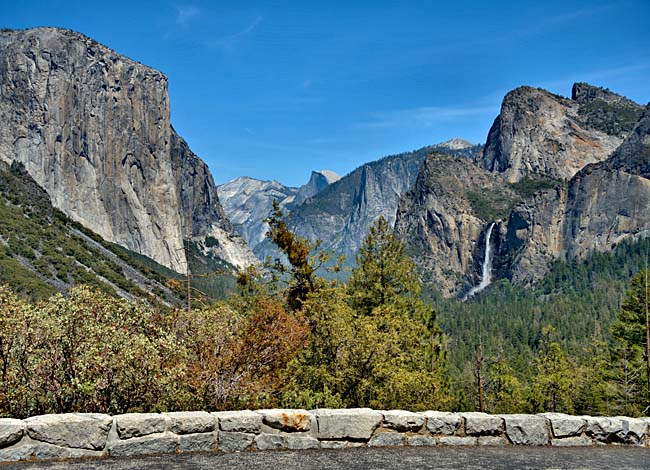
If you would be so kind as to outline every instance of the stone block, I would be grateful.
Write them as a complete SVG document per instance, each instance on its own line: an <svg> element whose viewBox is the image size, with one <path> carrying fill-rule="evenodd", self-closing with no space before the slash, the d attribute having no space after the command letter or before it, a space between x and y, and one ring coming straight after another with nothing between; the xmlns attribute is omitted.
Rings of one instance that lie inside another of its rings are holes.
<svg viewBox="0 0 650 470"><path fill-rule="evenodd" d="M257 434L259 433L262 425L262 415L250 410L244 410L240 411L232 411L216 412L212 414L218 418L219 426L219 430L226 432L252 433Z"/></svg>
<svg viewBox="0 0 650 470"><path fill-rule="evenodd" d="M26 460L72 459L88 457L100 458L104 455L104 451L95 451L84 449L63 447L41 442L30 441L2 449L0 449L0 462L8 462Z"/></svg>
<svg viewBox="0 0 650 470"><path fill-rule="evenodd" d="M579 447L590 446L594 445L593 440L586 436L574 436L572 437L558 438L554 438L550 441L552 446L561 447Z"/></svg>
<svg viewBox="0 0 650 470"><path fill-rule="evenodd" d="M478 442L478 438L474 437L446 436L441 436L438 440L439 445L448 446L476 446Z"/></svg>
<svg viewBox="0 0 650 470"><path fill-rule="evenodd" d="M147 413L131 413L114 416L117 432L121 439L130 439L136 437L140 437L152 434L165 432L167 424L166 418L163 414Z"/></svg>
<svg viewBox="0 0 650 470"><path fill-rule="evenodd" d="M218 450L225 452L238 452L247 450L251 448L255 438L255 434L238 432L218 432Z"/></svg>
<svg viewBox="0 0 650 470"><path fill-rule="evenodd" d="M622 417L586 417L587 423L586 434L591 437L600 442L609 444L618 443L637 445L643 445L645 436L647 433L647 422L641 419Z"/></svg>
<svg viewBox="0 0 650 470"><path fill-rule="evenodd" d="M376 432L372 437L368 443L368 447L381 447L404 446L405 438L404 434L397 432Z"/></svg>
<svg viewBox="0 0 650 470"><path fill-rule="evenodd" d="M207 412L201 411L195 411L191 412L177 412L163 413L169 419L170 425L170 431L177 434L184 434L207 433L214 431L217 425L217 417Z"/></svg>
<svg viewBox="0 0 650 470"><path fill-rule="evenodd" d="M568 415L560 413L544 413L539 415L549 420L554 438L561 438L575 436L580 436L586 428L587 421L584 417Z"/></svg>
<svg viewBox="0 0 650 470"><path fill-rule="evenodd" d="M318 424L318 437L321 439L362 439L369 440L376 428L381 424L383 417L381 413L370 409L317 409L312 413L316 416Z"/></svg>
<svg viewBox="0 0 650 470"><path fill-rule="evenodd" d="M409 446L419 447L426 446L437 446L437 441L435 437L424 435L407 435L406 438L406 444Z"/></svg>
<svg viewBox="0 0 650 470"><path fill-rule="evenodd" d="M426 429L433 434L440 435L452 435L459 429L461 422L461 418L459 414L446 412L428 411L424 413L426 420Z"/></svg>
<svg viewBox="0 0 650 470"><path fill-rule="evenodd" d="M286 437L284 435L274 434L260 434L255 436L255 445L258 450L269 450L286 449L287 447Z"/></svg>
<svg viewBox="0 0 650 470"><path fill-rule="evenodd" d="M422 414L399 410L391 410L389 411L383 411L382 413L384 417L383 426L387 428L394 429L401 432L412 431L417 431L421 429L424 424L425 419Z"/></svg>
<svg viewBox="0 0 650 470"><path fill-rule="evenodd" d="M183 434L179 436L179 451L184 452L211 452L215 450L217 446L216 433L214 432L200 432L202 433L190 434Z"/></svg>
<svg viewBox="0 0 650 470"><path fill-rule="evenodd" d="M347 447L348 443L345 441L320 441L321 447L323 449L343 449Z"/></svg>
<svg viewBox="0 0 650 470"><path fill-rule="evenodd" d="M478 446L505 446L510 444L507 438L503 436L478 436Z"/></svg>
<svg viewBox="0 0 650 470"><path fill-rule="evenodd" d="M23 437L25 430L25 424L23 420L8 418L2 418L0 421L0 447L4 447L16 443Z"/></svg>
<svg viewBox="0 0 650 470"><path fill-rule="evenodd" d="M256 413L262 415L263 423L272 428L287 432L302 432L309 431L313 417L309 411L297 409L273 409L265 410L257 410Z"/></svg>
<svg viewBox="0 0 650 470"><path fill-rule="evenodd" d="M516 414L510 415L502 415L505 423L505 432L512 443L516 445L543 446L549 444L549 435L548 422L546 418L540 416Z"/></svg>
<svg viewBox="0 0 650 470"><path fill-rule="evenodd" d="M462 413L461 416L464 420L465 424L465 433L468 435L499 435L503 430L503 419L499 416L491 415L479 412L469 412L467 413Z"/></svg>
<svg viewBox="0 0 650 470"><path fill-rule="evenodd" d="M287 435L286 438L287 448L293 450L316 449L321 447L320 441L312 437L303 435Z"/></svg>
<svg viewBox="0 0 650 470"><path fill-rule="evenodd" d="M166 454L175 453L179 446L180 437L176 435L166 433L162 434L153 434L142 437L138 437L125 440L114 441L109 444L109 452L110 456L121 457L125 457L154 454Z"/></svg>
<svg viewBox="0 0 650 470"><path fill-rule="evenodd" d="M100 450L104 449L113 420L110 416L102 414L91 414L74 413L70 414L54 414L31 417L24 420L27 434L33 439L37 441L45 442L59 446L92 450Z"/></svg>

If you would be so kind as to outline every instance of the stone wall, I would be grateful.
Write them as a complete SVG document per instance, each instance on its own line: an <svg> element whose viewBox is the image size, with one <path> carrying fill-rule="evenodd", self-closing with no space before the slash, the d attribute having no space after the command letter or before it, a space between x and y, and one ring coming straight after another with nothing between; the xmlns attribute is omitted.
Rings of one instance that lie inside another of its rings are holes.
<svg viewBox="0 0 650 470"><path fill-rule="evenodd" d="M574 416L550 413L537 415L491 415L483 413L453 413L433 411L418 413L397 410L345 409L287 410L272 410L214 412L178 412L158 414L128 414L113 416L98 414L68 414L35 416L24 420L0 418L0 462L77 458L126 457L142 455L187 452L227 452L272 450L333 449L354 447L427 446L504 446L517 445L540 446L571 446L626 445L650 447L650 418L604 417Z"/></svg>

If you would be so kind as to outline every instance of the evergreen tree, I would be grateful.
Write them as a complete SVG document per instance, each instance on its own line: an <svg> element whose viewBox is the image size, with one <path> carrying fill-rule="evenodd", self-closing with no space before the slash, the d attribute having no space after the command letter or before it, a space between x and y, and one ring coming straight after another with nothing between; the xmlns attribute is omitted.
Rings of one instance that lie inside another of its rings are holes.
<svg viewBox="0 0 650 470"><path fill-rule="evenodd" d="M369 316L375 307L390 303L402 297L418 298L420 294L420 284L418 280L414 263L404 253L404 243L398 239L385 218L381 216L373 225L358 252L356 257L357 267L353 270L349 283L349 290L353 307L358 311Z"/></svg>
<svg viewBox="0 0 650 470"><path fill-rule="evenodd" d="M535 412L543 411L571 413L574 411L573 382L574 370L560 344L553 337L555 332L554 328L548 327L543 330L542 347L536 361L536 374L533 380L532 397L532 402Z"/></svg>
<svg viewBox="0 0 650 470"><path fill-rule="evenodd" d="M316 270L328 260L328 255L321 251L316 257L310 256L320 246L320 242L313 244L289 230L278 202L273 200L273 214L266 220L270 228L267 235L286 257L290 265L290 280L286 295L288 307L294 311L299 310L308 295L317 289L317 283ZM286 269L279 258L272 267L281 276L285 274ZM243 278L240 275L240 286Z"/></svg>
<svg viewBox="0 0 650 470"><path fill-rule="evenodd" d="M413 274L412 263L403 253L403 245L395 237L385 220L381 219L374 226L364 244L348 288L333 283L311 293L303 304L302 312L312 326L311 340L292 365L289 375L290 379L283 395L285 405L304 407L330 406L420 409L442 408L447 401L446 364L446 351L442 332L437 324L435 311L426 305L419 296L419 284Z"/></svg>
<svg viewBox="0 0 650 470"><path fill-rule="evenodd" d="M636 405L645 415L650 409L650 314L648 310L650 301L649 285L650 271L646 268L633 278L627 291L616 320L612 325L612 333L618 342L618 346L614 349L613 354L620 364L619 370L624 376L615 377L615 381L619 384L618 395L624 397L623 402L626 406L631 406L628 400L636 396ZM644 365L639 370L637 366L640 362ZM633 393L633 389L640 389L637 393Z"/></svg>

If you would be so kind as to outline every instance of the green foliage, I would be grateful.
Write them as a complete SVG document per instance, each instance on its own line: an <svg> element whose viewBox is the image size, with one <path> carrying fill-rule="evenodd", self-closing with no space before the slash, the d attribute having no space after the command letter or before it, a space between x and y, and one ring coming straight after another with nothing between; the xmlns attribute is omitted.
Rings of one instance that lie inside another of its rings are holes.
<svg viewBox="0 0 650 470"><path fill-rule="evenodd" d="M291 278L286 294L287 303L292 310L299 310L310 294L316 291L317 287L316 270L328 260L329 256L321 251L316 259L310 256L311 252L319 247L320 243L313 245L303 238L296 235L288 229L278 202L274 199L273 204L274 211L267 221L270 227L267 235L271 240L287 258L291 268L289 273ZM276 260L273 268L281 275L287 271L280 260Z"/></svg>
<svg viewBox="0 0 650 470"><path fill-rule="evenodd" d="M403 247L390 230L385 220L380 219L374 226L364 243L348 288L334 282L310 294L303 305L302 312L312 327L310 340L290 366L290 380L283 393L284 406L315 407L329 406L422 409L441 408L448 401L445 377L446 354L443 335L436 322L436 315L419 297L419 285L413 276L412 263L403 255Z"/></svg>
<svg viewBox="0 0 650 470"><path fill-rule="evenodd" d="M519 194L522 199L526 199L536 193L543 190L552 189L561 184L561 180L540 176L535 178L527 177L520 181L508 184L513 190Z"/></svg>
<svg viewBox="0 0 650 470"><path fill-rule="evenodd" d="M617 102L609 102L602 99L594 99L594 100L581 104L578 111L579 115L586 124L591 127L611 135L621 135L630 132L639 120L643 111L643 107L634 104L624 99Z"/></svg>
<svg viewBox="0 0 650 470"><path fill-rule="evenodd" d="M556 331L552 328L545 328L543 332L542 348L536 360L536 374L533 380L532 389L532 402L534 412L562 412L571 414L574 410L573 398L574 384L574 368L559 343L553 340L552 336Z"/></svg>
<svg viewBox="0 0 650 470"><path fill-rule="evenodd" d="M467 197L474 213L483 220L488 221L493 221L502 219L509 214L517 201L507 193L499 190L491 191L486 190L481 192L475 191L467 191Z"/></svg>
<svg viewBox="0 0 650 470"><path fill-rule="evenodd" d="M88 412L118 413L197 409L209 410L274 405L273 397L283 382L281 373L308 336L308 329L301 315L289 313L274 299L257 298L246 312L221 304L189 312L177 310L163 316L156 309L112 297L86 287L73 287L68 299L59 294L35 305L21 300L4 286L0 289L0 415L18 417L49 413Z"/></svg>
<svg viewBox="0 0 650 470"><path fill-rule="evenodd" d="M420 286L418 281L414 262L404 255L404 243L398 239L384 217L380 217L377 222L373 225L359 250L356 258L357 266L353 271L349 281L349 292L351 299L351 303L356 310L366 315L370 315L375 308L395 302L401 296L413 298L418 298L420 294Z"/></svg>
<svg viewBox="0 0 650 470"><path fill-rule="evenodd" d="M629 286L617 317L611 328L612 332L617 344L613 351L613 356L616 366L619 370L617 385L618 402L622 403L623 409L632 414L637 415L650 409L650 360L647 356L647 352L650 347L650 270L645 269L633 278Z"/></svg>

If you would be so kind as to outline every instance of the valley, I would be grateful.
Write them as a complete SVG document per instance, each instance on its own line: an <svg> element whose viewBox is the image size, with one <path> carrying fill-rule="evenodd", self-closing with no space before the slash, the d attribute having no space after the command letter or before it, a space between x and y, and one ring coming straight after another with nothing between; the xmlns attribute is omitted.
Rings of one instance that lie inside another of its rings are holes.
<svg viewBox="0 0 650 470"><path fill-rule="evenodd" d="M526 85L506 93L484 143L475 144L458 138L366 162L343 176L328 169L313 169L307 182L296 187L243 175L218 186L209 167L172 127L167 76L76 32L58 28L0 30L0 284L13 293L5 299L26 325L33 320L48 338L59 326L51 309L60 302L66 315L102 301L125 313L135 304L157 328L155 366L160 381L180 381L168 401L160 384L155 398L146 394L136 400L141 408L278 406L313 407L385 406L474 410L478 401L491 412L564 412L645 414L642 341L629 331L625 312L641 312L638 291L650 247L650 109L603 87L575 82L569 98ZM76 409L44 401L18 413ZM550 383L561 383L561 405L548 401ZM125 328L122 317L110 317L97 328ZM635 383L621 383L620 370L635 369ZM194 309L181 313L190 292ZM130 411L128 404L111 404L117 412Z"/></svg>

